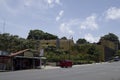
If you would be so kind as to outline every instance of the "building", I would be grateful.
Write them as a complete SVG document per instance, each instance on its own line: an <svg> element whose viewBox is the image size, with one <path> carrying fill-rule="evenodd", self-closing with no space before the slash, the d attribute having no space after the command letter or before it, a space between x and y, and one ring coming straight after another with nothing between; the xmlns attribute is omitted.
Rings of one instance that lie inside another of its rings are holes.
<svg viewBox="0 0 120 80"><path fill-rule="evenodd" d="M8 57L9 53L5 51L0 51L0 70L8 70L10 67L9 66L10 61L11 63L10 59L9 55Z"/></svg>
<svg viewBox="0 0 120 80"><path fill-rule="evenodd" d="M42 62L41 57L39 57L39 55L37 51L35 51L28 49L24 49L26 50L17 51L19 52L4 55L2 53L0 56L0 70L16 70L29 69L38 68L40 65L41 67L40 62Z"/></svg>
<svg viewBox="0 0 120 80"><path fill-rule="evenodd" d="M71 46L75 45L74 44L74 41L72 39L66 40L60 39L56 39L58 40L40 40L40 48L45 48L49 46L54 46L52 47L58 48L62 50L69 50Z"/></svg>
<svg viewBox="0 0 120 80"><path fill-rule="evenodd" d="M112 42L108 40L104 40L100 41L97 45L98 49L101 50L102 57L103 57L102 61L108 61L112 59L116 52L115 48L116 50L114 42Z"/></svg>

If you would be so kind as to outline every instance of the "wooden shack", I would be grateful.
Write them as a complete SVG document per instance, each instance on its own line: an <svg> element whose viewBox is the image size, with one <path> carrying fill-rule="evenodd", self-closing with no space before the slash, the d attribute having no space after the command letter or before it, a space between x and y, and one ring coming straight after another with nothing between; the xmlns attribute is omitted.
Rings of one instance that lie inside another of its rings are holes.
<svg viewBox="0 0 120 80"><path fill-rule="evenodd" d="M19 52L12 53L8 55L0 55L0 70L16 70L29 69L38 68L40 65L40 60L41 60L37 51L33 51L29 49L24 49L26 50L17 51Z"/></svg>

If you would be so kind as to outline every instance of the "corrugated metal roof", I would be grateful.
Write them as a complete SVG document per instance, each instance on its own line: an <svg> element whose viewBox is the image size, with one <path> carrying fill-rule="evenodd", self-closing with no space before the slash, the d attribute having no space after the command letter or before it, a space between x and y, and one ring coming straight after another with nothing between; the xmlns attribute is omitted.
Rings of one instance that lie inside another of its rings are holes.
<svg viewBox="0 0 120 80"><path fill-rule="evenodd" d="M15 53L11 53L9 56L13 57L11 56L17 56L15 55L21 54L29 50L30 49L24 49L26 50L22 50Z"/></svg>

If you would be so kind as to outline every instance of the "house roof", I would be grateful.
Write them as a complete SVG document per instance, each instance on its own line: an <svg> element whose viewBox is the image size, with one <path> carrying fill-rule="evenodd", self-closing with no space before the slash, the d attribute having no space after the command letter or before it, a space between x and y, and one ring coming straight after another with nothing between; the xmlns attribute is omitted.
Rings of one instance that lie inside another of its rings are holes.
<svg viewBox="0 0 120 80"><path fill-rule="evenodd" d="M15 53L11 53L9 56L9 57L13 57L13 56L21 58L32 58L34 57L31 57L18 56L19 54L23 54L25 52L30 50L31 51L30 49L24 49L26 50L22 50ZM46 59L46 57L35 57L33 58L35 59L40 59L41 58L42 59Z"/></svg>
<svg viewBox="0 0 120 80"><path fill-rule="evenodd" d="M10 57L15 56L19 54L21 54L27 51L29 51L29 49L24 49L26 50L22 50L15 53L12 53L9 55Z"/></svg>

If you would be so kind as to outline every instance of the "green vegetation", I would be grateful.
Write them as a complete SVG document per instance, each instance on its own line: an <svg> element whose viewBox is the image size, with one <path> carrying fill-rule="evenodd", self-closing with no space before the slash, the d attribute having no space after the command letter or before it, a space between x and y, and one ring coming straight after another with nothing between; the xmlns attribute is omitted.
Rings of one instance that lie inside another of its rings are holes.
<svg viewBox="0 0 120 80"><path fill-rule="evenodd" d="M120 50L118 50L116 56L119 56L120 58Z"/></svg>
<svg viewBox="0 0 120 80"><path fill-rule="evenodd" d="M83 64L87 63L100 62L105 61L105 58L109 58L108 59L114 56L120 56L120 45L118 37L115 34L111 33L108 34L102 37L98 43L90 43L84 39L78 39L75 45L72 40L67 40L67 38L65 37L63 37L59 40L61 40L60 44L59 42L60 48L56 48L56 40L58 37L54 35L44 32L40 30L30 30L29 34L28 35L27 39L21 38L16 35L11 35L8 33L0 34L0 50L11 52L14 52L25 49L40 50L41 46L45 49L45 56L46 56L48 61L52 62L56 62L60 60L67 59L73 60L74 64ZM114 53L115 51L115 55Z"/></svg>
<svg viewBox="0 0 120 80"><path fill-rule="evenodd" d="M100 38L102 39L100 40L104 39L102 40L107 40L111 41L115 43L118 43L119 41L118 37L114 34L112 33L110 33L106 35Z"/></svg>
<svg viewBox="0 0 120 80"><path fill-rule="evenodd" d="M84 39L78 39L76 43L79 44L84 44L89 43Z"/></svg>
<svg viewBox="0 0 120 80"><path fill-rule="evenodd" d="M63 40L67 40L67 38L65 37L60 38Z"/></svg>
<svg viewBox="0 0 120 80"><path fill-rule="evenodd" d="M46 33L40 30L30 30L29 34L27 38L28 39L41 40L46 40L57 39L58 37L49 33Z"/></svg>
<svg viewBox="0 0 120 80"><path fill-rule="evenodd" d="M11 35L8 33L3 33L5 34L0 34L0 50L11 52L14 52L28 48L33 49L35 49L37 46L36 47L37 41L33 40L29 40L21 38L20 38L16 35Z"/></svg>

